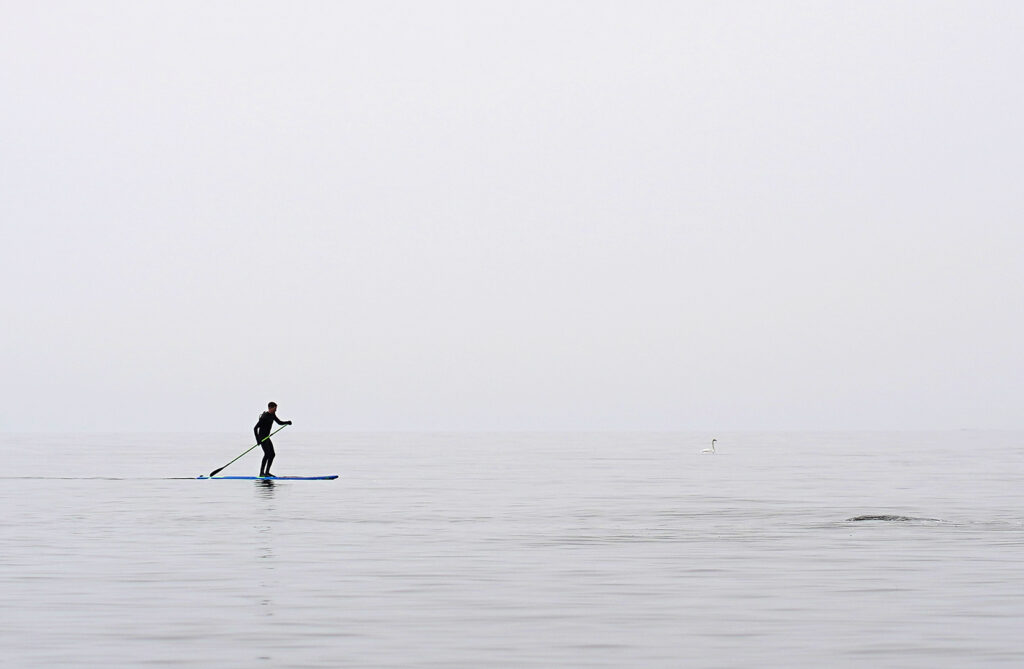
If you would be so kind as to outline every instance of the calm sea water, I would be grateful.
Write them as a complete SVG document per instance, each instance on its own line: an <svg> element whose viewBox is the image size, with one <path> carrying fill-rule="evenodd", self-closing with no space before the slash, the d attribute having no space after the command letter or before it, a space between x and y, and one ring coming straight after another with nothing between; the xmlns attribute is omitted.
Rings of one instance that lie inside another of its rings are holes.
<svg viewBox="0 0 1024 669"><path fill-rule="evenodd" d="M247 447L246 435L1 435L4 478L0 487L0 658L10 667L166 666L171 667L1018 667L1024 664L1024 487L1024 433L451 434L313 434L294 428L277 436L276 474L341 474L335 482L200 481L185 479L218 468ZM255 451L223 473L256 474L259 463ZM701 455L713 435L719 439L717 455ZM897 516L898 520L848 520L860 516Z"/></svg>

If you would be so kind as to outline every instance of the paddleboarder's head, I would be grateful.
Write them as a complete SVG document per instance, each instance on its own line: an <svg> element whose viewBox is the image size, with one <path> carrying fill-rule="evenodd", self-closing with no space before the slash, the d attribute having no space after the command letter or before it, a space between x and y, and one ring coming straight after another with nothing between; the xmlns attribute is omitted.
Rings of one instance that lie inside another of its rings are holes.
<svg viewBox="0 0 1024 669"><path fill-rule="evenodd" d="M277 404L274 402L269 402L268 405L268 410L271 414L276 412Z"/></svg>

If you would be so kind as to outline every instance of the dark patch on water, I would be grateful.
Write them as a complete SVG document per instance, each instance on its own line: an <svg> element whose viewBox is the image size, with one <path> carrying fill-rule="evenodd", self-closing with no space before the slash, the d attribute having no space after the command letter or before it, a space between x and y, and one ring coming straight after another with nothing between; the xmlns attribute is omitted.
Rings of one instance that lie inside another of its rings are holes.
<svg viewBox="0 0 1024 669"><path fill-rule="evenodd" d="M875 521L898 522L909 522L918 521L939 522L939 519L934 518L916 517L886 514L878 514L876 515L862 515L848 518L846 522Z"/></svg>

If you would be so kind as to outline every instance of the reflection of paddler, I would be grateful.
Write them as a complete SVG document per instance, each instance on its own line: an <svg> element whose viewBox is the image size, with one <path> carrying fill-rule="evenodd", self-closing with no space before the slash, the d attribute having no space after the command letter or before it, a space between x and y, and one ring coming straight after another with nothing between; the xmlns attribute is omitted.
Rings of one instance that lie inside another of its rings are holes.
<svg viewBox="0 0 1024 669"><path fill-rule="evenodd" d="M292 421L282 421L276 417L277 404L274 401L267 404L269 409L261 414L254 428L254 432L257 442L262 446L264 453L260 468L260 477L271 477L275 476L270 472L271 465L275 457L275 453L272 441L268 438L271 432L271 428L274 422L283 425L291 425Z"/></svg>

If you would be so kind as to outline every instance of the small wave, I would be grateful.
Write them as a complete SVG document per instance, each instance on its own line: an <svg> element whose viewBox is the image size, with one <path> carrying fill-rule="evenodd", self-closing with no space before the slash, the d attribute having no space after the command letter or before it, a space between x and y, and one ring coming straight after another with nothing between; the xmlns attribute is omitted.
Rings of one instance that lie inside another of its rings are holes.
<svg viewBox="0 0 1024 669"><path fill-rule="evenodd" d="M883 514L875 515L861 515L845 519L849 522L872 521L901 522L925 521L934 522L940 522L938 518L914 517L901 515Z"/></svg>

